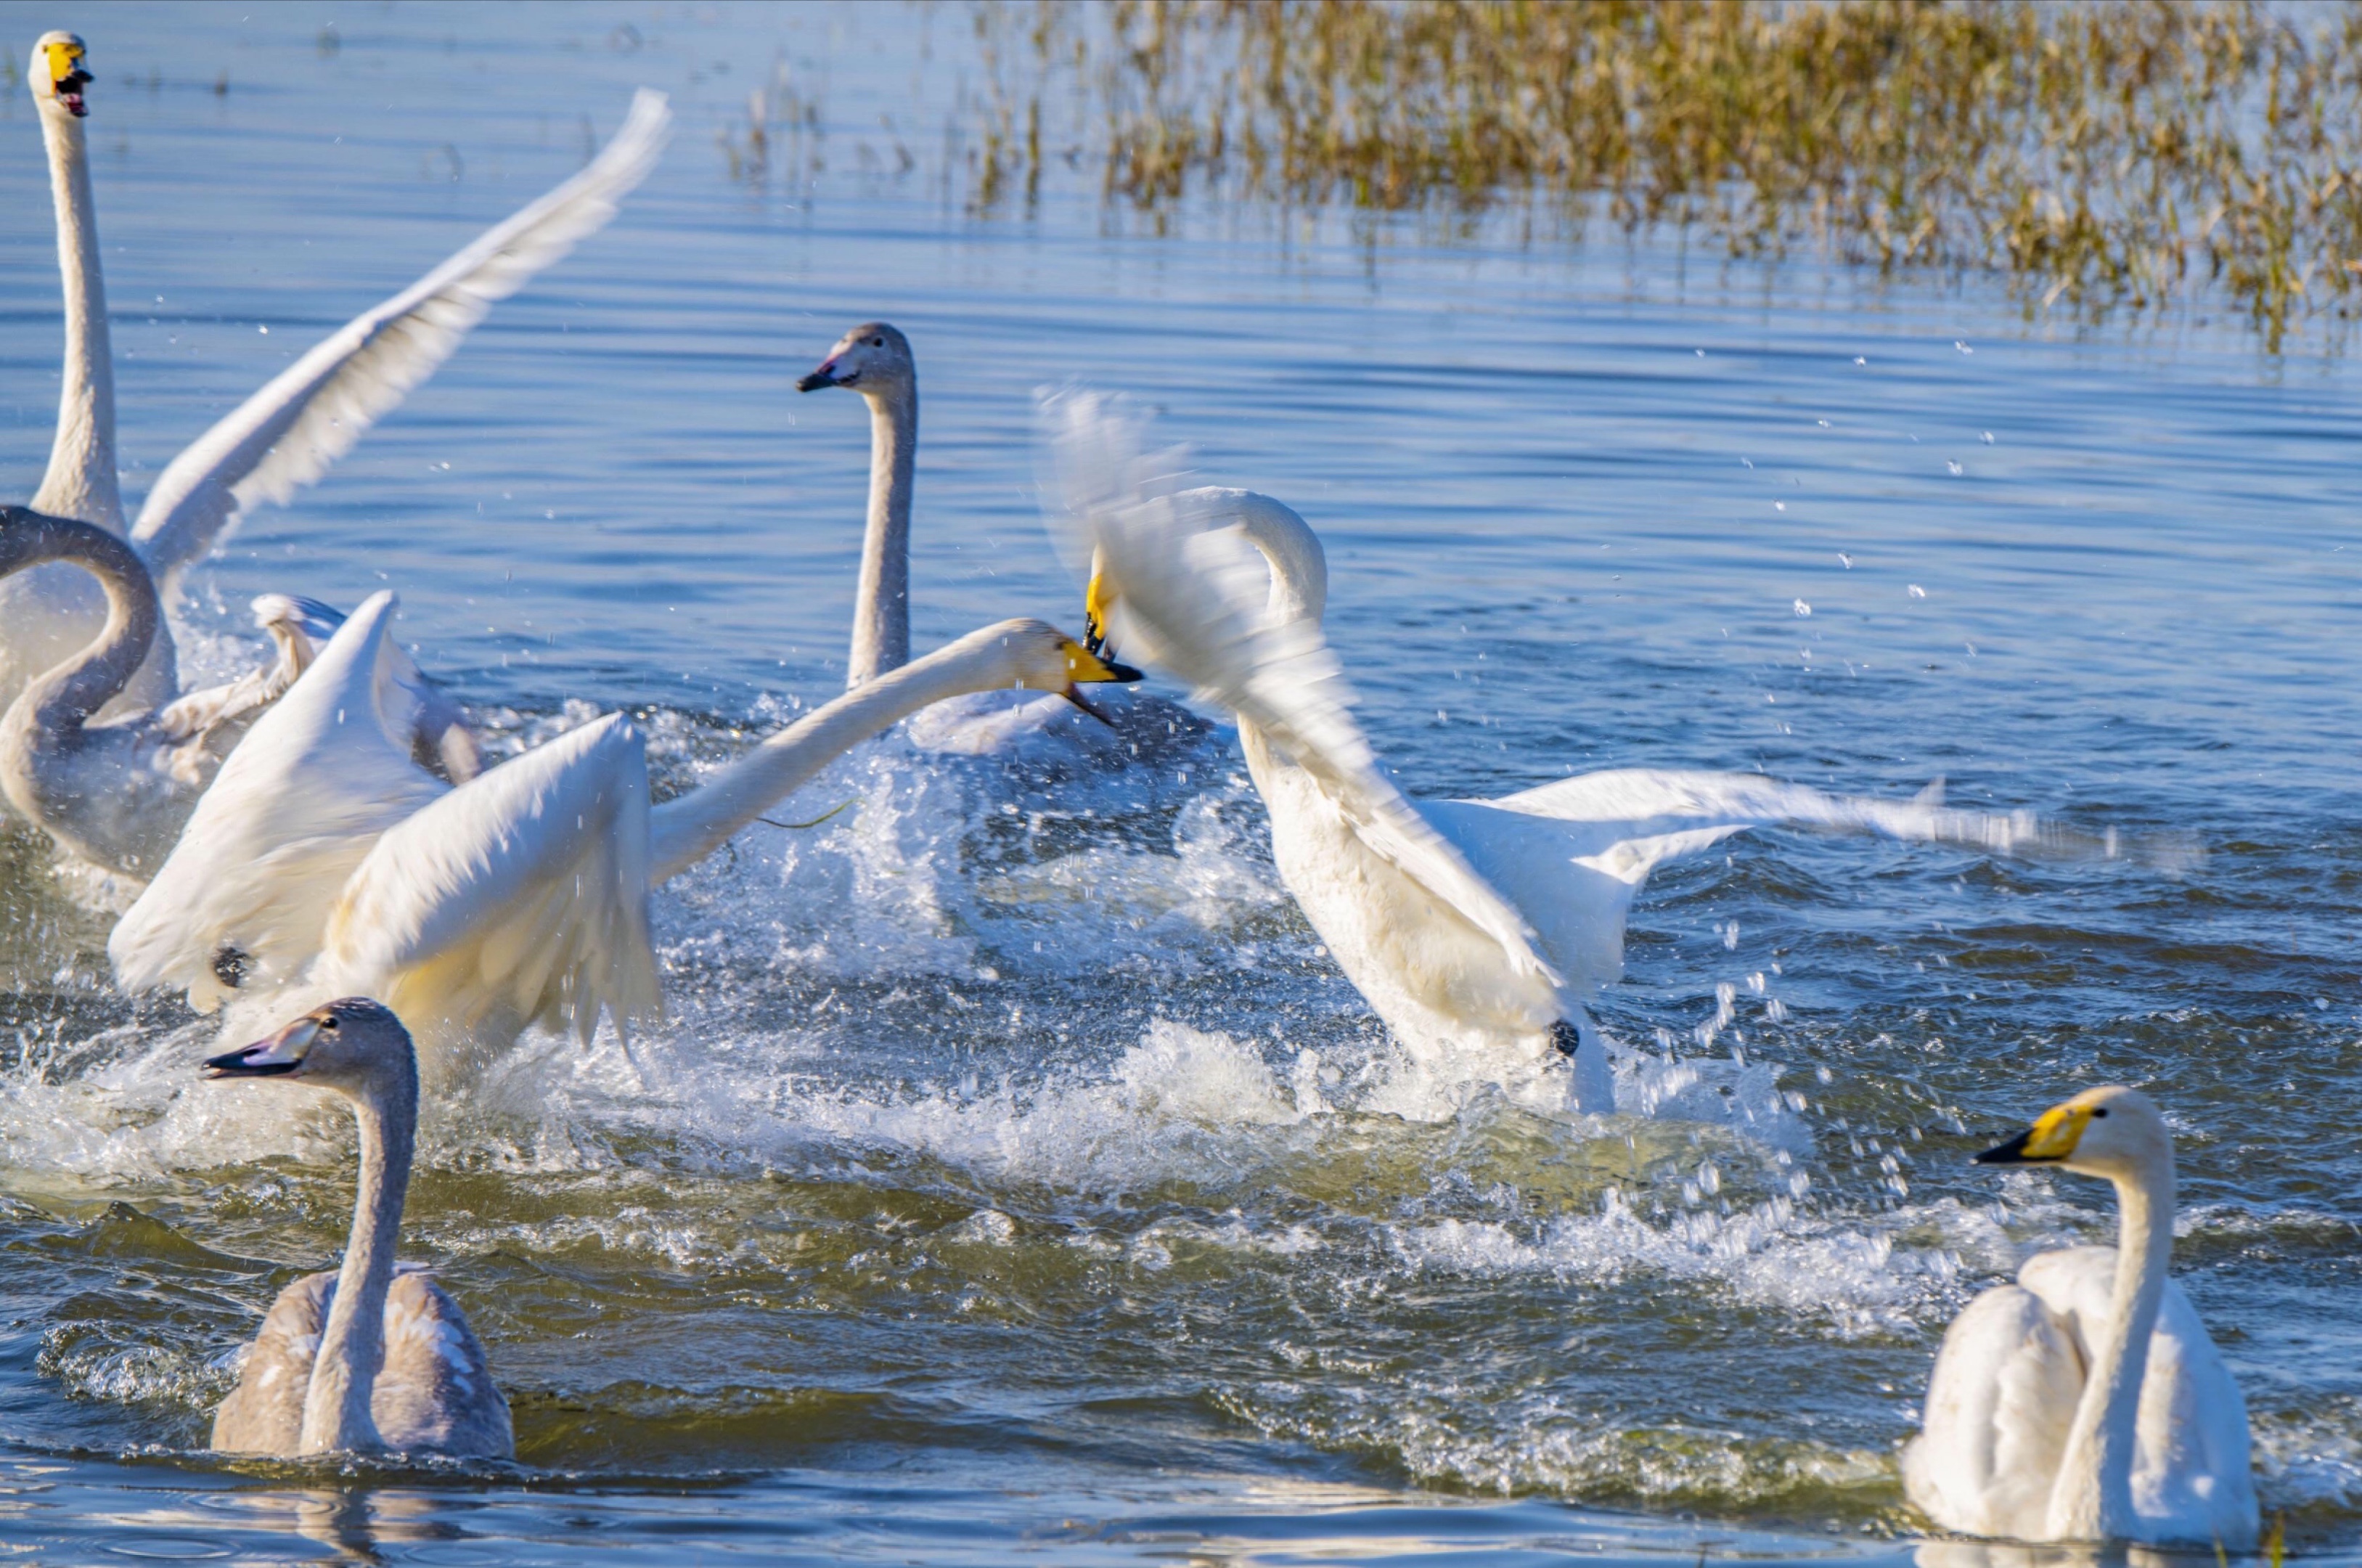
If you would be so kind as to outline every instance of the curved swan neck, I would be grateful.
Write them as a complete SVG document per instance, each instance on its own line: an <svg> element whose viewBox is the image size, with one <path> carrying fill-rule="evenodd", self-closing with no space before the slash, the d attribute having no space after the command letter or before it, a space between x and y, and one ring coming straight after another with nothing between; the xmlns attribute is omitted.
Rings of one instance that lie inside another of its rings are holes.
<svg viewBox="0 0 2362 1568"><path fill-rule="evenodd" d="M98 579L108 601L108 617L97 639L71 659L31 682L17 701L18 710L30 705L36 727L49 735L78 728L127 686L157 639L160 620L158 598L144 564L123 540L89 524L16 508L0 509L0 577L50 560L80 566Z"/></svg>
<svg viewBox="0 0 2362 1568"><path fill-rule="evenodd" d="M866 398L872 418L871 469L867 514L847 671L847 689L854 689L909 662L909 535L918 432L918 397L914 381L902 381Z"/></svg>
<svg viewBox="0 0 2362 1568"><path fill-rule="evenodd" d="M384 1318L401 1220L414 1156L418 1086L414 1060L403 1060L352 1099L360 1138L359 1180L353 1230L315 1360L304 1411L298 1451L305 1454L368 1450L384 1446L371 1414L371 1396L384 1359Z"/></svg>
<svg viewBox="0 0 2362 1568"><path fill-rule="evenodd" d="M125 526L117 478L111 346L83 121L46 112L39 116L50 161L63 294L65 335L62 385L58 425L48 469L32 502L39 511L90 522L120 536Z"/></svg>
<svg viewBox="0 0 2362 1568"><path fill-rule="evenodd" d="M2049 1506L2049 1531L2054 1539L2092 1540L2124 1537L2136 1524L2131 1489L2137 1413L2152 1339L2169 1272L2177 1188L2169 1153L2160 1168L2153 1164L2114 1180L2120 1214L2117 1263L2105 1342L2092 1347L2093 1360L2073 1419Z"/></svg>
<svg viewBox="0 0 2362 1568"><path fill-rule="evenodd" d="M944 698L1008 686L1015 679L1005 633L998 626L978 631L840 696L771 736L697 789L653 810L651 852L656 881L661 883L698 862L848 749L912 713Z"/></svg>
<svg viewBox="0 0 2362 1568"><path fill-rule="evenodd" d="M1238 491L1229 498L1242 536L1264 555L1272 570L1270 610L1276 623L1308 618L1318 624L1325 614L1327 582L1325 551L1317 536L1297 513L1281 502L1252 491Z"/></svg>

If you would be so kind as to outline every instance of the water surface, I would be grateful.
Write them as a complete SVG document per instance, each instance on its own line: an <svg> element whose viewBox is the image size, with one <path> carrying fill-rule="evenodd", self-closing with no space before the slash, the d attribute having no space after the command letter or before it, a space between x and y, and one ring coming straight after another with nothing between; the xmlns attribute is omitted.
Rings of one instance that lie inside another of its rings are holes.
<svg viewBox="0 0 2362 1568"><path fill-rule="evenodd" d="M2265 359L2239 331L2192 319L2138 336L2031 320L1986 286L1733 266L1674 241L1562 245L1244 210L1145 220L1098 206L1087 165L1026 215L969 215L958 105L981 79L965 12L712 6L2 7L14 50L57 24L86 36L128 490L304 346L576 168L643 82L671 91L681 119L665 164L611 228L512 302L315 491L254 518L194 584L193 662L226 671L256 655L241 606L255 592L403 593L403 635L512 747L616 706L648 723L665 789L840 685L867 461L860 403L791 387L848 325L882 316L911 334L923 371L913 637L923 647L1010 613L1080 622L1032 499L1032 392L1073 379L1142 396L1206 473L1296 503L1330 548L1332 633L1376 745L1418 793L1491 794L1608 765L1744 767L1849 791L1915 792L2197 838L2208 857L2180 875L1766 833L1658 877L1602 1021L1647 1055L1617 1121L1409 1070L1292 909L1227 731L1135 761L1079 750L1020 768L880 742L783 808L815 830L755 829L657 902L672 1019L638 1050L534 1039L429 1126L405 1240L469 1307L516 1407L515 1468L351 1474L210 1461L201 1443L261 1308L342 1245L354 1173L347 1128L267 1091L193 1082L212 1023L106 986L103 934L17 827L0 845L0 1538L57 1551L524 1562L597 1551L672 1562L725 1550L979 1561L1904 1557L1915 1530L1894 1466L1945 1323L2032 1247L2106 1235L2092 1183L1969 1170L1965 1155L2087 1083L2142 1082L2174 1113L2185 1183L2177 1265L2250 1401L2264 1499L2303 1551L2351 1557L2362 1534L2362 1006L2353 627L2362 562L2349 474L2362 385L2343 360ZM58 305L39 136L21 88L1 101L0 484L30 492L54 417ZM744 160L747 94L786 73L827 132L756 176Z"/></svg>

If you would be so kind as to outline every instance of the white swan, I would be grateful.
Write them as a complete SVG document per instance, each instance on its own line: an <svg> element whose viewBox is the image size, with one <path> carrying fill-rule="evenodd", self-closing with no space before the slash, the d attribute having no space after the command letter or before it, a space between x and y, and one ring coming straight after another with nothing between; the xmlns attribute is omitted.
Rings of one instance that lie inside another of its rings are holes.
<svg viewBox="0 0 2362 1568"><path fill-rule="evenodd" d="M890 324L874 320L854 326L842 337L815 369L796 382L800 393L833 387L854 391L866 401L871 418L871 465L866 519L847 664L848 690L907 662L910 646L910 536L919 423L918 379L914 354L906 336ZM1126 701L1087 710L1101 724L1081 724L1069 706L1051 699L1017 699L998 691L938 703L912 717L907 732L912 743L928 751L985 756L1010 755L1037 734L1053 732L1087 751L1151 757L1205 735L1210 726L1180 705L1135 692Z"/></svg>
<svg viewBox="0 0 2362 1568"><path fill-rule="evenodd" d="M131 547L98 527L13 506L0 506L0 588L25 572L56 566L84 574L98 585L109 612L91 644L26 686L0 717L0 799L50 834L62 850L106 872L143 879L163 863L197 799L255 718L291 688L313 657L308 632L342 619L327 606L272 594L256 601L257 619L278 645L279 659L239 680L190 693L152 713L143 709L95 717L124 691L160 631L161 613L149 573ZM404 656L400 665L423 694L413 746L472 762L473 744L455 708L416 673Z"/></svg>
<svg viewBox="0 0 2362 1568"><path fill-rule="evenodd" d="M250 1078L313 1086L344 1096L353 1107L361 1148L354 1224L341 1268L299 1278L278 1295L245 1359L237 1385L217 1412L210 1443L215 1451L283 1457L378 1451L471 1457L512 1457L514 1446L509 1406L491 1374L483 1346L451 1297L423 1269L396 1267L395 1253L414 1153L420 1082L412 1038L396 1013L372 999L348 997L311 1011L261 1041L205 1061L207 1078Z"/></svg>
<svg viewBox="0 0 2362 1568"><path fill-rule="evenodd" d="M1236 714L1242 751L1269 812L1277 869L1341 970L1405 1043L1492 1061L1540 1061L1552 1047L1573 1059L1578 1104L1586 1110L1613 1108L1612 1075L1584 999L1621 975L1623 928L1633 897L1655 865L1753 826L1789 823L2010 848L2046 835L2036 822L1844 797L1754 776L1635 768L1588 774L1489 801L1411 801L1391 780L1350 713L1351 693L1320 631L1327 589L1324 552L1310 528L1285 504L1244 491L1174 490L1182 453L1143 454L1144 422L1114 400L1072 393L1045 401L1053 528L1068 532L1092 571L1087 600L1090 646L1099 652L1109 631L1127 655L1162 665Z"/></svg>
<svg viewBox="0 0 2362 1568"><path fill-rule="evenodd" d="M1039 622L1014 620L979 630L812 711L681 797L650 808L643 739L624 716L610 713L451 790L406 761L415 698L393 679L388 656L392 595L381 592L347 621L285 698L256 723L197 807L170 858L110 936L109 954L127 989L176 986L203 1011L216 1009L235 991L376 994L399 1010L415 1032L430 1080L448 1082L534 1022L590 1034L603 1010L623 1024L661 1010L646 906L651 888L693 865L845 750L927 704L955 694L1013 686L1072 695L1076 682L1137 679Z"/></svg>
<svg viewBox="0 0 2362 1568"><path fill-rule="evenodd" d="M182 573L212 548L247 507L264 500L281 503L319 476L454 350L489 309L610 220L620 200L652 169L670 117L662 94L643 90L615 138L585 170L475 240L406 290L366 312L319 343L181 453L158 477L127 536L171 605ZM127 534L116 469L115 402L107 315L83 125L90 77L84 43L70 32L49 32L35 44L28 73L50 167L64 298L65 359L59 424L47 470L31 503L36 510ZM0 582L0 704L96 636L108 611L103 595L83 573L53 567ZM171 631L160 624L148 657L127 689L128 701L154 708L178 691Z"/></svg>
<svg viewBox="0 0 2362 1568"><path fill-rule="evenodd" d="M2177 1195L2171 1137L2158 1107L2139 1090L2112 1086L2090 1089L2046 1111L2028 1131L1975 1157L1978 1165L2055 1166L2112 1181L2119 1207L2119 1244L2039 1253L2022 1266L2016 1283L1979 1294L1948 1329L1930 1380L1923 1430L1904 1451L1905 1495L1933 1521L1948 1530L2034 1541L2121 1541L2247 1550L2257 1545L2259 1521L2243 1396L2185 1295L2168 1277Z"/></svg>

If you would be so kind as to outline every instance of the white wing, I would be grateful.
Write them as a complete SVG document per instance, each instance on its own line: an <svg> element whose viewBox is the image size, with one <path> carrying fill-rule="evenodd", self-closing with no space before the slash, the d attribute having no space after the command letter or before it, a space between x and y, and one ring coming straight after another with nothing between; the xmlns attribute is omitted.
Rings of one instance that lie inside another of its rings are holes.
<svg viewBox="0 0 2362 1568"><path fill-rule="evenodd" d="M412 763L410 737L416 727L417 693L398 679L389 631L396 597L382 591L363 604L281 699L257 720L198 803L170 857L110 936L109 952L119 984L131 991L169 985L186 988L192 1005L211 1011L243 975L291 980L315 957L344 884L382 833L444 794L447 788Z"/></svg>
<svg viewBox="0 0 2362 1568"><path fill-rule="evenodd" d="M385 833L353 875L330 921L319 977L335 989L375 996L402 1015L428 1052L446 1057L480 1040L505 1041L528 1022L571 1026L587 1041L603 1008L624 1022L660 1011L661 999L648 929L648 790L643 737L622 714L610 714L489 771Z"/></svg>
<svg viewBox="0 0 2362 1568"><path fill-rule="evenodd" d="M1879 834L1899 839L1952 843L2004 854L2075 849L2103 841L2076 839L2029 812L2005 815L1946 809L1927 795L1907 801L1839 796L1758 776L1688 770L1618 769L1586 774L1490 801L1421 801L1418 808L1480 874L1511 901L1537 931L1544 955L1572 985L1583 989L1612 983L1621 973L1624 927L1633 898L1657 865L1751 828L1778 825Z"/></svg>
<svg viewBox="0 0 2362 1568"><path fill-rule="evenodd" d="M652 170L670 120L665 94L642 89L618 135L585 170L491 230L402 293L348 323L198 438L166 468L144 504L131 535L168 595L174 575L207 552L244 509L261 498L281 504L298 489L315 481L365 431L436 369L496 302L514 292L611 219L620 200Z"/></svg>
<svg viewBox="0 0 2362 1568"><path fill-rule="evenodd" d="M2067 1329L2037 1295L2014 1285L1981 1292L1950 1325L1930 1378L1923 1430L1904 1451L1903 1468L1906 1496L1939 1527L1966 1533L2037 1540L2046 1535L2048 1501L2085 1377L2086 1363Z"/></svg>
<svg viewBox="0 0 2362 1568"><path fill-rule="evenodd" d="M1185 453L1142 453L1144 423L1110 400L1071 394L1044 404L1054 476L1049 492L1064 502L1052 525L1078 535L1077 555L1098 559L1119 594L1109 615L1120 647L1153 659L1251 724L1315 781L1362 844L1499 945L1512 973L1555 979L1534 950L1526 922L1387 778L1352 714L1352 694L1313 616L1273 617L1274 579L1260 553L1231 525L1242 492L1177 491Z"/></svg>

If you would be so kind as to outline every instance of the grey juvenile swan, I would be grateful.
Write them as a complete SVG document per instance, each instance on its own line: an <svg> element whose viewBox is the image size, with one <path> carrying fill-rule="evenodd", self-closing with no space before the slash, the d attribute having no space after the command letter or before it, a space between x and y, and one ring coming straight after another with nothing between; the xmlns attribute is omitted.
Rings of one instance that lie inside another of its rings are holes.
<svg viewBox="0 0 2362 1568"><path fill-rule="evenodd" d="M324 1088L349 1100L359 1130L360 1170L354 1224L341 1269L304 1275L279 1294L246 1358L237 1385L215 1416L211 1446L217 1451L287 1457L376 1450L471 1457L511 1457L515 1448L508 1403L491 1376L483 1346L451 1297L423 1269L396 1269L394 1255L413 1157L419 1090L417 1066L410 1033L394 1012L373 999L347 998L309 1011L267 1039L205 1061L206 1077L274 1079Z"/></svg>

